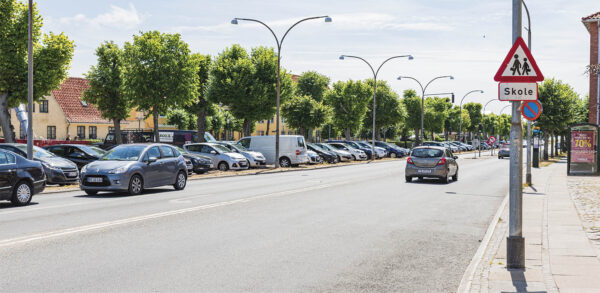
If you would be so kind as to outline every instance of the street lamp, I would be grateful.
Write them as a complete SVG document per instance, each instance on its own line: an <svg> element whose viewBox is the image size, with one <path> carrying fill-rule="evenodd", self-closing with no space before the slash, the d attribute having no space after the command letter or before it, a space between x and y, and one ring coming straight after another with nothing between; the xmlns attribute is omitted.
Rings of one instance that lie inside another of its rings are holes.
<svg viewBox="0 0 600 293"><path fill-rule="evenodd" d="M246 18L235 18L231 20L231 24L237 25L239 21L246 21L255 22L260 24L267 28L272 34L275 39L277 46L277 72L276 95L276 128L275 159L275 168L279 168L279 144L280 132L279 130L280 122L280 70L281 50L282 44L285 38L292 28L302 22L315 19L324 19L325 22L328 23L332 22L332 18L328 16L318 16L314 17L310 17L299 20L287 29L283 36L280 40L274 32L268 25L263 22L259 20Z"/></svg>
<svg viewBox="0 0 600 293"><path fill-rule="evenodd" d="M459 130L458 134L459 138L459 141L462 141L461 137L462 125L462 104L464 100L469 94L478 92L480 93L484 93L484 91L482 90L474 90L465 94L462 99L461 98L459 109L460 107L459 118Z"/></svg>
<svg viewBox="0 0 600 293"><path fill-rule="evenodd" d="M380 70L383 65L387 62L393 59L400 58L408 57L408 60L412 60L415 58L411 55L404 55L394 56L389 58L382 62L380 66L376 69L376 72L369 62L362 58L357 56L346 55L342 55L338 58L341 60L344 60L344 58L353 58L361 60L367 64L371 70L373 74L374 79L373 102L373 110L372 140L372 151L371 160L375 160L375 146L376 116L376 97L377 77Z"/></svg>
<svg viewBox="0 0 600 293"><path fill-rule="evenodd" d="M400 80L404 78L405 79L411 79L417 82L421 88L422 92L421 117L421 137L419 140L419 144L421 144L424 139L424 102L425 92L428 86L434 81L438 79L446 78L450 78L452 81L455 77L447 75L449 76L439 76L431 80L423 87L421 83L416 79L412 77L402 76L400 76L396 79Z"/></svg>
<svg viewBox="0 0 600 293"><path fill-rule="evenodd" d="M482 129L485 133L485 119L484 121L485 115L485 110L488 104L494 101L497 101L497 99L490 99L484 106L482 112L482 119L481 124L483 124L483 127ZM481 141L479 143L479 158L481 155ZM479 136L480 140L481 140L481 136L479 133Z"/></svg>

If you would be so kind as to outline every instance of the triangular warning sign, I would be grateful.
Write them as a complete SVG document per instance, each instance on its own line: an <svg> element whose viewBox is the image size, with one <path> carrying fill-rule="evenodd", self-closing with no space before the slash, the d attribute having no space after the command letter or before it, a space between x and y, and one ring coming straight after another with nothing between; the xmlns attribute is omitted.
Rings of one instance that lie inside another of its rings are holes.
<svg viewBox="0 0 600 293"><path fill-rule="evenodd" d="M494 77L494 80L500 82L540 82L544 80L543 75L537 65L529 49L522 38L520 36L515 42L503 62L498 71Z"/></svg>

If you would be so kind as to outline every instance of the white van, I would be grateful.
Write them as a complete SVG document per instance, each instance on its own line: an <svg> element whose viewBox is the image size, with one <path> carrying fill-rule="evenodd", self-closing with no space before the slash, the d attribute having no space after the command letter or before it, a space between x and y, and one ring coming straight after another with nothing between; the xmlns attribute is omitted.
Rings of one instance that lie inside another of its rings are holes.
<svg viewBox="0 0 600 293"><path fill-rule="evenodd" d="M307 153L307 149L304 137L299 135L280 135L279 156L279 165L282 167L287 167L300 164L305 164L309 162L309 159ZM265 156L267 164L275 164L275 142L276 136L251 136L240 139L237 143L252 151L256 151L261 153Z"/></svg>

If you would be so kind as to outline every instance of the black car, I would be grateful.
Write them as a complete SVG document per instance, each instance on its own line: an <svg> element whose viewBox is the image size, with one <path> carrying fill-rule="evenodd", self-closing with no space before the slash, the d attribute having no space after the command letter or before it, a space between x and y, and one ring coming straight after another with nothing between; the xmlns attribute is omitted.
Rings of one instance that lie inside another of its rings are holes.
<svg viewBox="0 0 600 293"><path fill-rule="evenodd" d="M200 155L191 153L184 149L180 147L175 147L183 156L187 160L191 161L192 165L192 169L194 173L198 174L202 174L214 168L213 164L211 159L205 156Z"/></svg>
<svg viewBox="0 0 600 293"><path fill-rule="evenodd" d="M91 162L96 161L106 153L106 151L97 147L85 145L75 144L62 144L58 145L54 145L43 147L48 151L58 156L69 160L73 162L77 165L79 169Z"/></svg>
<svg viewBox="0 0 600 293"><path fill-rule="evenodd" d="M57 156L51 153L46 150L36 146L33 146L33 159L42 163L46 176L47 184L58 184L62 185L67 184L76 184L79 180L79 171L76 164L66 159ZM11 143L0 143L0 149L11 151L24 158L27 158L27 144Z"/></svg>
<svg viewBox="0 0 600 293"><path fill-rule="evenodd" d="M381 141L375 141L375 146L380 147L385 149L388 155L388 157L395 158L400 158L406 156L408 152L403 149L402 148L392 144ZM368 143L371 144L370 140Z"/></svg>
<svg viewBox="0 0 600 293"><path fill-rule="evenodd" d="M328 150L326 150L314 144L308 142L307 147L308 149L315 152L325 161L329 163L338 163L339 161L338 155Z"/></svg>
<svg viewBox="0 0 600 293"><path fill-rule="evenodd" d="M21 206L29 204L34 194L41 193L44 189L46 180L43 167L40 162L29 160L10 151L0 150L0 200L9 200L15 205Z"/></svg>
<svg viewBox="0 0 600 293"><path fill-rule="evenodd" d="M367 155L367 159L369 159L370 160L372 156L372 150L370 147L368 148L361 145L353 141L341 140L329 140L325 142L328 143L344 143L349 145L354 148L361 150Z"/></svg>

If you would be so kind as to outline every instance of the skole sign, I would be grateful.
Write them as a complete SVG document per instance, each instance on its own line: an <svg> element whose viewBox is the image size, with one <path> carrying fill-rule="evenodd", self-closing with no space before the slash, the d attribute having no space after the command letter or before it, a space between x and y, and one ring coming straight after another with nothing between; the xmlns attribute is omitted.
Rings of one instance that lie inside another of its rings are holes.
<svg viewBox="0 0 600 293"><path fill-rule="evenodd" d="M499 100L504 101L534 101L538 99L538 87L537 83L499 83Z"/></svg>

